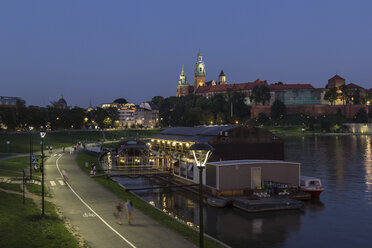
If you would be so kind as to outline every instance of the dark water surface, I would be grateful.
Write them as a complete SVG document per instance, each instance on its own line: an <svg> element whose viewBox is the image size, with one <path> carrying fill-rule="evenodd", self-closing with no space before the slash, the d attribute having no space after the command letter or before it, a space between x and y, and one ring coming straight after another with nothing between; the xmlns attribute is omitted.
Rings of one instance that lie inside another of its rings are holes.
<svg viewBox="0 0 372 248"><path fill-rule="evenodd" d="M325 189L319 200L307 201L303 209L299 210L250 214L231 207L221 209L205 206L205 232L233 247L372 247L372 136L330 136L308 137L285 137L285 160L290 161L301 162L302 175L314 176L322 179ZM159 208L190 224L194 223L198 225L199 216L198 199L196 195L180 190L158 190L136 191L136 193ZM133 179L125 178L119 178L123 185L134 188L146 185L160 185L164 183L152 179L142 178Z"/></svg>

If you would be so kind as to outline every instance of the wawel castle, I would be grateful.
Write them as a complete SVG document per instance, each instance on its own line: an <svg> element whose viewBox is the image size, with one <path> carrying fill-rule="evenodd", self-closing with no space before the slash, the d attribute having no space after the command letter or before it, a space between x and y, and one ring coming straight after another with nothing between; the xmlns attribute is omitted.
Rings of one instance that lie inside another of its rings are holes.
<svg viewBox="0 0 372 248"><path fill-rule="evenodd" d="M322 114L333 113L337 113L339 107L345 116L352 117L360 108L362 104L347 104L339 99L332 104L324 99L325 93L331 88L345 86L352 95L357 92L361 96L372 95L372 89L366 89L353 83L346 84L346 80L338 75L334 76L328 80L328 84L323 88L316 88L309 84L286 84L282 83L268 84L266 80L257 79L253 82L237 83L227 83L227 77L222 69L217 80L206 81L206 77L205 64L202 55L199 50L194 68L194 81L193 86L189 83L185 74L183 65L179 79L176 94L177 97L187 96L193 94L208 98L217 94L227 94L227 92L240 92L246 94L246 104L252 105L252 117L255 117L259 112L269 113L270 107L275 100L280 99L287 107L287 113L302 113L316 116ZM263 106L259 104L252 103L249 99L254 86L264 85L269 88L271 97L269 102ZM368 100L363 106L371 104Z"/></svg>

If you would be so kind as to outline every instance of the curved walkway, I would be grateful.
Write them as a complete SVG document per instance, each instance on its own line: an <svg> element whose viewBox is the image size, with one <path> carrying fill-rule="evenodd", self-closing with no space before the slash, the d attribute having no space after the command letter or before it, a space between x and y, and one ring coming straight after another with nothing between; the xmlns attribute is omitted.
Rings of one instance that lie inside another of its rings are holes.
<svg viewBox="0 0 372 248"><path fill-rule="evenodd" d="M83 172L75 161L77 155L63 154L58 154L50 157L46 162L46 185L48 185L49 191L53 196L54 202L60 209L63 215L68 218L73 225L79 229L79 233L91 247L175 247L180 248L185 247L197 247L178 234L161 225L138 211L134 210L133 217L133 225L126 224L122 225L117 224L113 214L116 203L119 199ZM60 183L62 181L61 170L67 171L69 176L69 181L65 184Z"/></svg>

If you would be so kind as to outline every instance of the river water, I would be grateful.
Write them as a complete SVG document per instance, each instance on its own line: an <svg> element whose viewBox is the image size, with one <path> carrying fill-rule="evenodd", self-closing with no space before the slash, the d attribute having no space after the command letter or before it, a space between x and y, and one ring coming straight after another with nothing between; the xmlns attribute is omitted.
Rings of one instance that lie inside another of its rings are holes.
<svg viewBox="0 0 372 248"><path fill-rule="evenodd" d="M285 137L285 160L290 161L301 162L302 175L314 176L321 178L325 189L319 200L306 201L302 210L270 212L252 214L230 207L220 209L206 206L204 210L205 232L233 247L358 247L372 247L372 136L364 135L350 135L346 136L323 136ZM198 197L194 194L177 189L136 190L137 194L160 209L191 225L198 225L199 219ZM129 188L134 188L153 185L160 185L164 183L148 178L118 178L122 184Z"/></svg>

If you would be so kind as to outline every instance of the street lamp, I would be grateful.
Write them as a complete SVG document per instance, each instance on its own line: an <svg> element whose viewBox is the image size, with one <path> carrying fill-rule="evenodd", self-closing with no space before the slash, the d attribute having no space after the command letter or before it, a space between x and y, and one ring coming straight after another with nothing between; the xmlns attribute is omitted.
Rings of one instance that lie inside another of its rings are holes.
<svg viewBox="0 0 372 248"><path fill-rule="evenodd" d="M211 146L209 144L203 143L197 143L192 145L188 148L192 153L194 157L197 166L199 170L199 194L200 192L199 199L199 216L200 218L199 223L200 227L199 232L200 230L199 237L199 247L203 248L204 246L203 238L204 236L204 231L203 210L203 188L202 190L203 185L202 181L203 177L203 170L205 167L207 161L215 149Z"/></svg>
<svg viewBox="0 0 372 248"><path fill-rule="evenodd" d="M31 126L29 127L30 135L30 180L32 180L32 160L33 150L32 137L32 133L33 127Z"/></svg>
<svg viewBox="0 0 372 248"><path fill-rule="evenodd" d="M45 214L44 201L44 153L43 144L44 138L46 134L46 131L42 130L40 130L41 142L40 141L41 149L41 166L40 166L42 174L42 216L46 215Z"/></svg>

